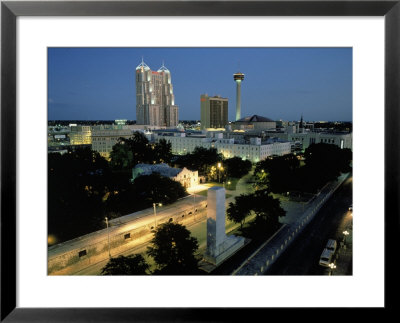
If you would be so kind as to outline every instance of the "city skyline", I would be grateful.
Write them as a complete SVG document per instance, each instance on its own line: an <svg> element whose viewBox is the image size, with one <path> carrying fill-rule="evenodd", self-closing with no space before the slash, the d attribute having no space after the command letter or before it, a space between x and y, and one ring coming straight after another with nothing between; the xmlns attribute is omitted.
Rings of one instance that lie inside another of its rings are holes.
<svg viewBox="0 0 400 323"><path fill-rule="evenodd" d="M307 121L352 121L352 48L347 48L48 48L48 120L108 120L121 119L136 120L135 69L142 60L153 70L157 70L164 64L171 71L174 87L175 102L179 107L179 120L200 120L200 94L207 94L211 96L218 95L228 98L229 102L228 120L235 121L236 88L232 75L240 70L245 76L242 86L241 116L259 115L276 120L300 120L301 116Z"/></svg>

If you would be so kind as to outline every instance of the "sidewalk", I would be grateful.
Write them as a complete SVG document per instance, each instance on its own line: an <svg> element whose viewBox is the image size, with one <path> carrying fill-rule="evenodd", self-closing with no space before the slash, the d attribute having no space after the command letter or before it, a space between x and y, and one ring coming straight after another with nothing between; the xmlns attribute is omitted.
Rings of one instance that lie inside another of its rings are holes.
<svg viewBox="0 0 400 323"><path fill-rule="evenodd" d="M332 272L331 275L352 275L353 272L352 267L353 262L352 261L352 230L353 229L349 228L345 231L349 232L343 244L341 241L336 255L336 259L335 263L336 267Z"/></svg>

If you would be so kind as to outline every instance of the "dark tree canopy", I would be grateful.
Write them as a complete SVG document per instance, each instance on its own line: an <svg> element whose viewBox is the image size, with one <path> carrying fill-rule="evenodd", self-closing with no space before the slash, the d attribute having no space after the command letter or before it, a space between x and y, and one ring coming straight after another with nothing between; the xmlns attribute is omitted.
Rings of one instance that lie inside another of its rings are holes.
<svg viewBox="0 0 400 323"><path fill-rule="evenodd" d="M123 256L121 255L116 258L111 258L102 270L101 273L103 275L145 275L149 273L149 265L145 261L142 255L138 254L133 254L135 255Z"/></svg>
<svg viewBox="0 0 400 323"><path fill-rule="evenodd" d="M226 159L223 161L226 172L226 175L229 177L240 178L247 174L251 169L252 165L251 161L247 160L243 160L242 158L238 157L231 157L233 158Z"/></svg>
<svg viewBox="0 0 400 323"><path fill-rule="evenodd" d="M143 163L152 162L153 160L152 156L154 155L150 144L148 140L144 134L140 132L135 132L131 138L119 138L118 142L113 146L113 149L110 154L110 164L113 169L132 169L136 164Z"/></svg>
<svg viewBox="0 0 400 323"><path fill-rule="evenodd" d="M131 138L119 138L118 142L113 147L113 149L110 154L110 164L113 169L118 170L130 170L139 163L146 163L150 164L159 163L170 163L172 158L171 145L165 139L161 139L158 143L151 144L143 133L139 132L135 132Z"/></svg>
<svg viewBox="0 0 400 323"><path fill-rule="evenodd" d="M111 194L107 201L106 205L108 212L111 212L110 218L121 216L150 207L155 203L170 204L175 202L180 198L184 197L187 194L182 184L166 177L160 176L157 172L150 175L142 175L136 178L134 182L129 184L125 189L122 189L115 194Z"/></svg>
<svg viewBox="0 0 400 323"><path fill-rule="evenodd" d="M232 221L236 223L241 223L241 229L243 229L243 225L246 217L252 212L254 212L256 216L255 220L250 223L250 227L246 231L252 233L248 234L254 238L263 238L267 232L275 231L279 226L279 218L287 215L280 205L279 199L273 198L267 190L259 190L254 193L245 195L243 194L235 198L235 203L230 203L227 212L227 217Z"/></svg>
<svg viewBox="0 0 400 323"><path fill-rule="evenodd" d="M200 175L204 175L208 174L211 167L216 165L223 160L223 155L219 154L216 148L209 148L209 149L202 147L195 147L193 152L185 155L179 156L177 160L176 159L176 164L180 167L186 167L192 170L198 170Z"/></svg>
<svg viewBox="0 0 400 323"><path fill-rule="evenodd" d="M271 192L279 193L286 192L289 188L294 178L296 172L300 165L300 163L296 156L292 154L287 154L287 155L268 158L264 160L257 163L255 169L254 173L258 179L258 185L262 188L268 188Z"/></svg>
<svg viewBox="0 0 400 323"><path fill-rule="evenodd" d="M191 236L190 231L180 224L171 222L167 222L160 225L155 232L154 237L151 241L151 245L148 249L148 255L152 257L157 265L158 268L155 272L155 274L168 275L179 275L192 274L198 272L198 260L195 255L199 247L197 239Z"/></svg>
<svg viewBox="0 0 400 323"><path fill-rule="evenodd" d="M248 195L242 194L236 197L235 198L235 203L230 202L227 211L227 218L232 221L236 223L240 223L242 228L245 221L245 218L251 213L252 207L252 195Z"/></svg>
<svg viewBox="0 0 400 323"><path fill-rule="evenodd" d="M257 184L259 188L266 188L275 193L285 193L290 191L309 192L313 193L322 187L329 181L335 180L341 173L345 173L351 171L351 167L352 153L350 149L341 149L335 145L323 143L309 145L304 154L305 160L305 165L301 167L299 161L296 156L290 154L279 157L269 158L257 163L254 173L257 179Z"/></svg>
<svg viewBox="0 0 400 323"><path fill-rule="evenodd" d="M178 199L186 195L186 191L182 184L167 177L162 176L158 173L154 173L150 175L143 175L136 178L133 183L139 193L140 197L143 201L147 201L150 206L153 203L157 203L170 204L174 202Z"/></svg>
<svg viewBox="0 0 400 323"><path fill-rule="evenodd" d="M160 139L158 143L154 144L154 159L156 163L165 163L169 164L171 163L172 155L171 143L168 142L164 139Z"/></svg>
<svg viewBox="0 0 400 323"><path fill-rule="evenodd" d="M48 233L54 237L57 242L65 241L98 229L102 228L103 224L103 198L109 191L111 184L111 173L107 161L97 153L88 148L80 148L62 155L58 153L48 154Z"/></svg>

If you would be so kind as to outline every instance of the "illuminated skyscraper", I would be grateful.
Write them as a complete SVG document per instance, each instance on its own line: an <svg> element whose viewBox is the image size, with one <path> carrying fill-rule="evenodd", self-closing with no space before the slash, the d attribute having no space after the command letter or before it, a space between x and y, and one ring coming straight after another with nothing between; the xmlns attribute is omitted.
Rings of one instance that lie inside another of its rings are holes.
<svg viewBox="0 0 400 323"><path fill-rule="evenodd" d="M178 107L174 101L173 87L171 81L171 75L169 70L163 64L157 72L152 70L142 60L141 64L136 67L136 118L137 124L156 126L176 127L178 124Z"/></svg>

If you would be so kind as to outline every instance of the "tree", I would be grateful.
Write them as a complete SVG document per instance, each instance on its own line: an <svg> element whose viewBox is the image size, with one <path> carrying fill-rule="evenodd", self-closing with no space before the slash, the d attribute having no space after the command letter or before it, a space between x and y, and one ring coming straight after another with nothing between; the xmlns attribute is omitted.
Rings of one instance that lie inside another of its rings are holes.
<svg viewBox="0 0 400 323"><path fill-rule="evenodd" d="M296 156L292 154L288 154L283 156L277 156L272 158L268 158L264 160L257 163L255 169L254 173L257 179L257 185L262 188L267 188L271 191L275 193L280 193L288 191L293 183L295 176L296 172L300 166L300 163Z"/></svg>
<svg viewBox="0 0 400 323"><path fill-rule="evenodd" d="M121 183L121 189L115 191L110 194L105 204L105 209L111 219L112 218L138 211L152 206L153 203L161 203L166 205L173 203L187 194L183 186L178 182L167 177L161 176L157 172L149 175L142 175L137 177L134 182L126 185Z"/></svg>
<svg viewBox="0 0 400 323"><path fill-rule="evenodd" d="M282 217L286 215L286 211L281 207L279 199L275 199L269 192L268 190L258 190L253 194L252 205L252 209L255 213L257 218L262 218L266 224L276 227L279 225L279 217Z"/></svg>
<svg viewBox="0 0 400 323"><path fill-rule="evenodd" d="M110 164L113 169L120 170L130 170L136 165L140 163L153 163L154 159L154 152L148 140L144 134L140 132L135 132L131 138L119 138L117 143L113 147L112 151L110 153Z"/></svg>
<svg viewBox="0 0 400 323"><path fill-rule="evenodd" d="M198 260L195 254L197 252L199 245L197 240L195 237L191 237L190 231L186 229L186 227L180 224L171 222L167 222L160 225L155 232L151 244L147 252L154 260L158 268L155 272L156 274L169 275L179 275L192 274L198 272Z"/></svg>
<svg viewBox="0 0 400 323"><path fill-rule="evenodd" d="M159 142L154 145L154 161L157 163L165 163L169 164L171 163L172 155L171 143L168 142L164 139L160 139Z"/></svg>
<svg viewBox="0 0 400 323"><path fill-rule="evenodd" d="M227 218L235 223L240 223L241 225L241 230L242 228L246 217L251 213L252 205L251 206L252 199L252 195L248 195L242 194L236 197L235 198L235 203L230 202L227 211Z"/></svg>
<svg viewBox="0 0 400 323"><path fill-rule="evenodd" d="M162 176L158 173L154 173L149 175L143 175L139 176L134 180L133 185L135 186L138 198L140 198L146 205L150 205L153 203L157 203L170 204L174 202L178 199L185 196L187 194L185 189L180 182L175 181L167 177Z"/></svg>
<svg viewBox="0 0 400 323"><path fill-rule="evenodd" d="M323 143L311 144L305 151L305 165L310 179L314 182L316 187L320 188L329 181L334 180L343 172L347 172L351 170L350 164L352 157L351 150L347 149L341 149L335 145Z"/></svg>
<svg viewBox="0 0 400 323"><path fill-rule="evenodd" d="M227 212L227 217L236 223L241 223L241 229L243 233L243 225L246 217L252 212L254 212L256 216L255 220L249 223L250 224L245 230L245 234L253 237L254 238L264 238L266 233L275 231L279 226L279 217L285 216L286 212L281 208L279 200L272 197L268 190L259 190L254 193L245 195L241 195L235 198L235 203L230 203Z"/></svg>
<svg viewBox="0 0 400 323"><path fill-rule="evenodd" d="M146 275L149 270L149 265L145 261L142 255L138 254L133 254L135 255L123 256L121 255L116 258L111 258L101 272L102 275Z"/></svg>
<svg viewBox="0 0 400 323"><path fill-rule="evenodd" d="M180 167L186 167L192 170L198 170L201 175L205 175L209 173L211 167L216 165L223 160L223 155L219 154L216 148L209 148L209 149L202 147L195 147L194 152L181 156L179 156L175 163Z"/></svg>
<svg viewBox="0 0 400 323"><path fill-rule="evenodd" d="M96 230L102 227L103 213L103 197L109 192L111 184L110 183L111 173L107 161L97 153L86 147L70 151L64 154L48 154L48 233L55 236L59 243Z"/></svg>
<svg viewBox="0 0 400 323"><path fill-rule="evenodd" d="M251 169L252 165L251 161L247 160L243 160L242 158L238 157L232 157L234 158L225 159L224 161L224 165L226 170L227 176L236 178L240 178L248 173Z"/></svg>

